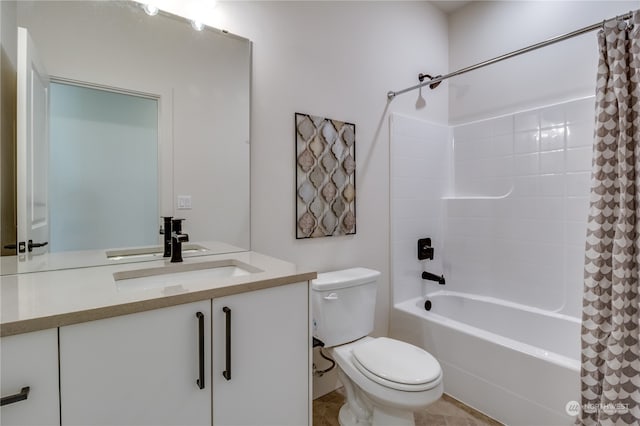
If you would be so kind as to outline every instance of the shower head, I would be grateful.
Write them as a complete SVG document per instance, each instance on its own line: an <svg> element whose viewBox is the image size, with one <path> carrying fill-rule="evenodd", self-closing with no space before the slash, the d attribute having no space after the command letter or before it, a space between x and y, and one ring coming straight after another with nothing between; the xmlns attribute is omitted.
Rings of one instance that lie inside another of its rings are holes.
<svg viewBox="0 0 640 426"><path fill-rule="evenodd" d="M440 75L433 77L431 75L425 74L420 73L418 77L420 82L422 83L426 77L430 80L438 79L439 78L443 76L441 75ZM436 82L429 85L429 86L432 90L439 86L442 80Z"/></svg>

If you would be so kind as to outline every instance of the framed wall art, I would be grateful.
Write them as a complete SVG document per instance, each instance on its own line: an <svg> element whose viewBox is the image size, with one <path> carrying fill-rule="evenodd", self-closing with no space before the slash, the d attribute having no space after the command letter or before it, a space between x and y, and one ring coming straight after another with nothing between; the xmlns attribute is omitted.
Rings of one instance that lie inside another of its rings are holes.
<svg viewBox="0 0 640 426"><path fill-rule="evenodd" d="M356 234L356 197L355 124L301 113L295 113L296 155L296 239Z"/></svg>

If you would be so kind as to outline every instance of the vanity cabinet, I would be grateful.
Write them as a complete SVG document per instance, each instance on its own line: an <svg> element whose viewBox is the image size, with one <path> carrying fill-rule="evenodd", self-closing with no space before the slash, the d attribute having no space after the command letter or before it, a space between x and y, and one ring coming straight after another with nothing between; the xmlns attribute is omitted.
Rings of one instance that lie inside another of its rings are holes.
<svg viewBox="0 0 640 426"><path fill-rule="evenodd" d="M10 426L29 425L54 425L59 424L58 359L57 329L51 329L0 338L0 390L3 404L0 408L0 422L4 425Z"/></svg>
<svg viewBox="0 0 640 426"><path fill-rule="evenodd" d="M242 425L310 425L310 339L309 324L308 283L302 282L213 299L212 312L213 366L212 370L213 394L213 426Z"/></svg>
<svg viewBox="0 0 640 426"><path fill-rule="evenodd" d="M211 328L211 300L198 302L61 327L59 331L61 419L62 425L211 425Z"/></svg>
<svg viewBox="0 0 640 426"><path fill-rule="evenodd" d="M299 282L192 303L66 326L59 328L60 378L60 417L62 425L203 425L225 426L234 425L261 426L310 425L310 344L308 282Z"/></svg>

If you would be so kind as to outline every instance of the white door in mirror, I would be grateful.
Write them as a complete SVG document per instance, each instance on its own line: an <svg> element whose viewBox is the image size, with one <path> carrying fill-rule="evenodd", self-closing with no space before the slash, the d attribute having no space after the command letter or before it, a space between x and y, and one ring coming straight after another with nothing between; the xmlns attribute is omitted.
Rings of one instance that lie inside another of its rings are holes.
<svg viewBox="0 0 640 426"><path fill-rule="evenodd" d="M17 244L19 253L30 252L34 250L38 253L46 251L49 239L48 194L48 181L49 141L48 132L49 78L45 69L37 54L34 44L25 28L18 28L17 100Z"/></svg>

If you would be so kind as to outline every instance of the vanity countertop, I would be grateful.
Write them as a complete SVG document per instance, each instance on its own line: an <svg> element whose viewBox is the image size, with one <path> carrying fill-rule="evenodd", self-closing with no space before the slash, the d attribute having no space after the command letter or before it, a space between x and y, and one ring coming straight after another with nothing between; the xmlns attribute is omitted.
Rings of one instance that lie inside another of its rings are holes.
<svg viewBox="0 0 640 426"><path fill-rule="evenodd" d="M151 288L127 288L126 283L118 286L113 273L166 266L168 261L162 260L27 273L0 276L0 336L7 336L139 312L298 282L311 280L317 277L316 272L258 253L249 251L185 258L181 265L206 262L229 261L247 264L259 271L244 275L212 278L205 275L186 278L165 287Z"/></svg>

